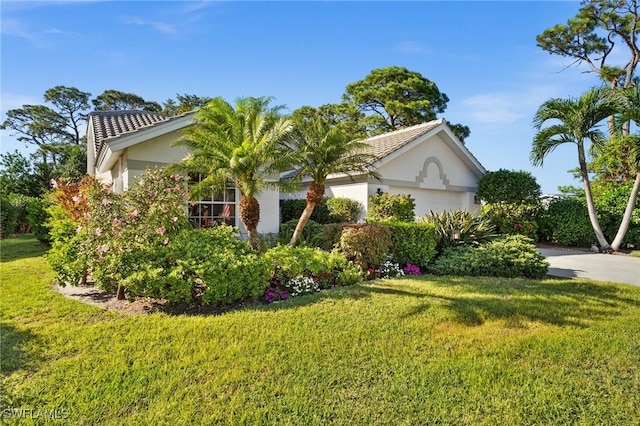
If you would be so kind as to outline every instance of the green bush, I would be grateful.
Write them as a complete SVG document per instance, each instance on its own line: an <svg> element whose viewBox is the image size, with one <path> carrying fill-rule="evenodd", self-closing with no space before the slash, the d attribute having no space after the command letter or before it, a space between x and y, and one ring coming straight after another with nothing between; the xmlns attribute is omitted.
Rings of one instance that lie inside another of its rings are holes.
<svg viewBox="0 0 640 426"><path fill-rule="evenodd" d="M553 241L563 245L589 247L596 239L589 218L585 200L581 198L572 197L553 200L549 203L548 211L549 225L553 231Z"/></svg>
<svg viewBox="0 0 640 426"><path fill-rule="evenodd" d="M27 218L28 222L31 227L31 231L38 240L45 243L51 242L51 239L47 225L49 219L49 215L47 208L52 204L44 198L36 198L32 198L27 206Z"/></svg>
<svg viewBox="0 0 640 426"><path fill-rule="evenodd" d="M9 198L4 196L0 198L0 237L2 237L15 233L17 228L19 211L11 202Z"/></svg>
<svg viewBox="0 0 640 426"><path fill-rule="evenodd" d="M476 217L473 213L462 210L456 210L455 212L445 211L438 213L432 212L418 219L418 222L432 224L434 227L436 238L436 247L439 253L446 248L458 245L467 245L476 246L488 242L495 237L495 228L488 219L481 217Z"/></svg>
<svg viewBox="0 0 640 426"><path fill-rule="evenodd" d="M594 195L596 207L603 232L611 242L615 237L617 233L624 214L633 185L634 181L630 181L623 183L605 183L599 182L596 186L594 183ZM636 201L635 209L632 214L632 219L622 244L627 246L640 247L640 196Z"/></svg>
<svg viewBox="0 0 640 426"><path fill-rule="evenodd" d="M415 200L409 195L391 195L387 193L383 193L369 197L369 207L367 221L372 223L376 223L390 221L411 222L415 222Z"/></svg>
<svg viewBox="0 0 640 426"><path fill-rule="evenodd" d="M495 203L482 206L482 211L481 216L489 221L494 226L497 233L508 235L517 234L524 235L534 240L538 240L538 216L540 209L538 205L530 204L518 204Z"/></svg>
<svg viewBox="0 0 640 426"><path fill-rule="evenodd" d="M17 211L16 227L15 232L20 233L27 233L31 231L28 219L28 205L36 198L20 194L10 194L8 197L9 201L12 205Z"/></svg>
<svg viewBox="0 0 640 426"><path fill-rule="evenodd" d="M89 267L88 259L85 253L82 249L87 240L87 232L86 228L78 228L78 226L74 221L70 219L66 211L59 204L53 204L47 208L47 223L41 227L48 229L46 235L51 241L51 247L46 256L47 261L56 275L55 282L61 286L70 285L77 285L85 280Z"/></svg>
<svg viewBox="0 0 640 426"><path fill-rule="evenodd" d="M336 197L332 198L324 199L329 211L329 223L334 223L357 222L363 210L362 203L352 199L344 197Z"/></svg>
<svg viewBox="0 0 640 426"><path fill-rule="evenodd" d="M225 225L213 228L196 230L183 230L173 238L169 244L149 247L140 257L141 267L124 279L124 285L127 289L128 297L141 296L166 299L169 304L197 302L208 305L228 305L248 298L257 299L263 295L269 284L270 263L255 253L245 241L240 240L236 229Z"/></svg>
<svg viewBox="0 0 640 426"><path fill-rule="evenodd" d="M299 239L296 241L296 245L299 245L311 247L316 247L320 245L322 240L323 226L312 220L309 220L306 224ZM281 244L288 244L292 237L298 223L298 219L293 219L280 225L278 236L278 242Z"/></svg>
<svg viewBox="0 0 640 426"><path fill-rule="evenodd" d="M289 199L287 200L282 200L280 205L281 223L285 223L292 220L298 220L306 206L306 199ZM323 199L320 204L316 205L311 215L310 219L320 224L332 223L331 222L329 209L326 203L326 199Z"/></svg>
<svg viewBox="0 0 640 426"><path fill-rule="evenodd" d="M482 245L476 248L465 246L451 247L446 249L441 256L436 259L429 269L435 274L446 275L492 276L513 278L517 277L538 278L544 277L548 270L548 264L543 256L537 250L531 239L521 235L510 235Z"/></svg>
<svg viewBox="0 0 640 426"><path fill-rule="evenodd" d="M280 245L267 251L264 256L271 268L271 278L273 282L286 286L288 281L297 277L310 277L318 284L318 288L329 288L336 284L335 280L348 265L347 257L337 251L327 252L319 249L307 247L293 247L286 245Z"/></svg>
<svg viewBox="0 0 640 426"><path fill-rule="evenodd" d="M338 243L339 243L343 228L350 224L344 223L336 223L334 224L326 224L322 225L323 230L322 237L320 241L319 247L324 250L329 251L337 247Z"/></svg>
<svg viewBox="0 0 640 426"><path fill-rule="evenodd" d="M364 225L358 225L352 224L344 227L338 245L338 249L350 260L354 262L365 270L379 265L385 261L391 245L391 232L386 226L368 224Z"/></svg>
<svg viewBox="0 0 640 426"><path fill-rule="evenodd" d="M477 196L488 204L513 204L538 205L541 193L541 189L535 178L530 172L522 171L512 171L504 169L486 172L477 185Z"/></svg>
<svg viewBox="0 0 640 426"><path fill-rule="evenodd" d="M388 222L384 225L389 228L391 232L391 243L390 252L392 261L404 267L408 263L423 268L432 261L436 254L436 239L435 228L433 224L425 223L393 222Z"/></svg>

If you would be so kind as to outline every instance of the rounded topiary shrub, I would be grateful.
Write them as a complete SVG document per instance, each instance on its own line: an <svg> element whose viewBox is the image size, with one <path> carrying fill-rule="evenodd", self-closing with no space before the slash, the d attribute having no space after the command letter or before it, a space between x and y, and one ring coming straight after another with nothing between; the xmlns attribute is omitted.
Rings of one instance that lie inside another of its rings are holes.
<svg viewBox="0 0 640 426"><path fill-rule="evenodd" d="M367 225L348 225L343 228L338 246L339 251L345 254L346 258L354 262L364 269L380 265L385 261L391 245L391 233L388 227L379 225L365 224Z"/></svg>

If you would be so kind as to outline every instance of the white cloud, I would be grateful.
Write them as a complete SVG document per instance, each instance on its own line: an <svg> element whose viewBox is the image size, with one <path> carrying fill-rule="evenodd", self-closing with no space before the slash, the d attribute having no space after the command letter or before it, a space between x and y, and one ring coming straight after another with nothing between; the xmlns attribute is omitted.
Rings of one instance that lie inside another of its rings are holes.
<svg viewBox="0 0 640 426"><path fill-rule="evenodd" d="M395 46L395 50L402 53L411 54L417 54L427 52L428 50L422 43L413 41L406 41L399 43Z"/></svg>
<svg viewBox="0 0 640 426"><path fill-rule="evenodd" d="M42 39L39 33L31 30L25 27L22 22L14 19L3 19L1 26L0 31L3 36L12 36L25 39L37 47L45 47L46 43Z"/></svg>
<svg viewBox="0 0 640 426"><path fill-rule="evenodd" d="M129 17L131 18L126 18L122 21L126 24L136 25L151 28L156 31L163 34L174 35L179 34L175 26L171 24L165 22L155 21L148 21L135 17Z"/></svg>

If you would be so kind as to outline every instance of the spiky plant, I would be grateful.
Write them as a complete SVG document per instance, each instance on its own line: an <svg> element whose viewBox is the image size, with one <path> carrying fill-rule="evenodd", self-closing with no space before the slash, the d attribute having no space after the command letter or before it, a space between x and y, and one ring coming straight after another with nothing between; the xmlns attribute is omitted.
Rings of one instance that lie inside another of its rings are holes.
<svg viewBox="0 0 640 426"><path fill-rule="evenodd" d="M480 217L476 217L473 213L463 210L458 210L454 211L449 211L435 212L431 211L425 216L418 218L419 222L431 223L435 226L438 252L448 247L459 245L477 246L491 240L496 236L494 227L488 218Z"/></svg>

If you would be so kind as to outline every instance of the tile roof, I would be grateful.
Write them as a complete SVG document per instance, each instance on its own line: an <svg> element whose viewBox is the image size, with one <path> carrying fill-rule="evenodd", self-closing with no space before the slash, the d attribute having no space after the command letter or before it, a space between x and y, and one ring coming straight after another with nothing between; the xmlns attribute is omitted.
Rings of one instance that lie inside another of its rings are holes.
<svg viewBox="0 0 640 426"><path fill-rule="evenodd" d="M168 121L175 117L162 114L136 110L127 110L123 111L97 111L89 114L89 119L94 131L94 141L97 153L98 152L105 141L120 137L124 135Z"/></svg>
<svg viewBox="0 0 640 426"><path fill-rule="evenodd" d="M368 138L364 142L369 145L367 152L374 155L379 160L383 158L433 129L444 122L439 119L394 131Z"/></svg>

